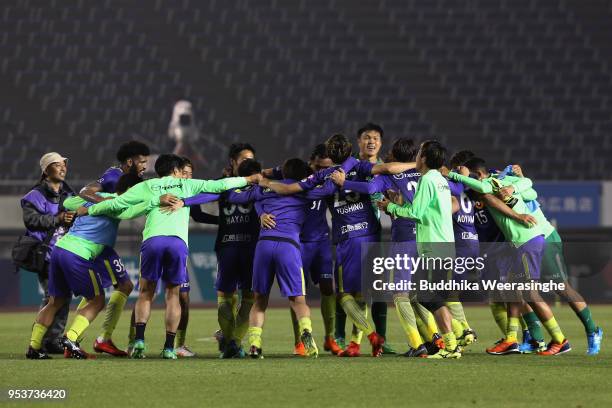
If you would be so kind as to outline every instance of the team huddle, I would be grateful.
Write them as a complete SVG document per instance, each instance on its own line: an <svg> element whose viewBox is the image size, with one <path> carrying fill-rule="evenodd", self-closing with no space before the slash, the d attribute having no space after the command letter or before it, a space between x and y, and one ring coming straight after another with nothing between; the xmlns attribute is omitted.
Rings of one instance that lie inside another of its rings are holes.
<svg viewBox="0 0 612 408"><path fill-rule="evenodd" d="M417 144L405 137L395 141L386 157L379 157L384 133L381 127L370 122L356 132L359 152L354 155L351 140L336 133L314 149L308 161L293 157L275 168L263 168L255 157L255 148L246 142L232 145L229 150L229 164L218 181L192 179L193 165L187 158L164 153L155 160L156 178L143 180L149 149L140 142L129 142L120 147L119 166L109 168L98 181L88 184L78 195L66 198L60 206L78 215L67 233L58 240L49 257L49 302L41 309L33 326L27 357L31 359L51 358L40 345L57 312L75 296L83 297L62 340L65 358L85 359L94 357L80 347L89 324L104 310L103 332L94 340L94 351L139 359L146 357L145 331L158 283L164 282L166 339L160 355L166 359L195 356L185 342L189 312L188 231L190 217L197 222L219 224L215 248L218 264L216 283L219 329L216 334L221 358L264 358L264 325L271 288L276 279L282 296L288 298L293 326L295 355L317 358L319 351L314 335L306 293L307 281L320 288L324 350L340 357L360 357L364 333L374 357L396 353L386 341L387 302L367 302L363 280L364 248L382 242L381 216L391 216L391 254L425 258L447 257L486 258L484 270L461 275L448 270L395 271L392 281L409 280L417 276L431 280L495 278L510 282L552 281L566 284L557 294L568 303L584 326L590 355L599 354L603 332L595 323L587 303L569 284L560 236L541 210L533 184L518 164L491 171L484 159L465 149L446 159L446 149L433 139ZM469 325L459 293L397 291L392 294L395 310L406 339L406 356L456 360L477 338L476 331ZM490 354L533 353L556 356L572 349L550 307L536 290L504 298L505 294L487 299L503 338L485 350ZM132 313L127 352L115 346L112 337L130 293L135 289L114 247L120 220L146 217L140 254L139 294ZM201 203L218 202L219 216L203 213ZM64 158L57 154L56 166L65 166ZM104 289L114 287L107 304ZM347 317L352 326L348 337L345 331ZM331 215L331 232L327 220L328 210ZM551 339L546 343L543 327Z"/></svg>

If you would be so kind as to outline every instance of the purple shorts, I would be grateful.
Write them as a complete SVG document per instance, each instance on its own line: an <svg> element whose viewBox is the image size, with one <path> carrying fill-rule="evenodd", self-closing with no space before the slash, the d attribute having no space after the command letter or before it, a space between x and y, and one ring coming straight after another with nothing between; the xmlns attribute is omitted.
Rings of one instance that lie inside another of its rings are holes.
<svg viewBox="0 0 612 408"><path fill-rule="evenodd" d="M306 276L310 276L310 278L315 285L319 283L322 280L329 279L329 280L333 279L333 264L331 250L331 245L328 239L320 241L308 242L301 242L300 249L305 277Z"/></svg>
<svg viewBox="0 0 612 408"><path fill-rule="evenodd" d="M541 273L541 264L546 243L543 235L540 235L533 238L519 247L515 251L514 261L511 273L514 281L526 281L539 280Z"/></svg>
<svg viewBox="0 0 612 408"><path fill-rule="evenodd" d="M188 254L188 250L187 246L183 240L175 236L156 236L148 239L143 242L141 248L140 259L141 263L140 268L141 278L151 281L156 282L161 278L164 283L172 285L179 285L185 282L186 278L186 265Z"/></svg>
<svg viewBox="0 0 612 408"><path fill-rule="evenodd" d="M94 270L100 277L103 288L107 288L129 280L131 280L119 256L112 247L105 247L101 254L94 260Z"/></svg>
<svg viewBox="0 0 612 408"><path fill-rule="evenodd" d="M246 245L224 246L217 250L217 274L215 286L216 290L225 293L234 293L237 289L244 290L251 290L253 273L253 265L255 253L255 245Z"/></svg>
<svg viewBox="0 0 612 408"><path fill-rule="evenodd" d="M514 250L510 244L506 242L498 242L494 243L487 243L488 251L482 251L480 256L484 258L484 269L480 274L481 280L499 280L505 283L508 279L509 273L512 267L514 256Z"/></svg>
<svg viewBox="0 0 612 408"><path fill-rule="evenodd" d="M260 239L257 244L256 247L253 271L253 291L260 294L269 294L275 277L277 279L282 297L301 296L305 296L305 281L302 268L302 261L300 251L297 246L292 243L280 241Z"/></svg>
<svg viewBox="0 0 612 408"><path fill-rule="evenodd" d="M99 276L94 270L94 265L92 261L89 261L71 252L59 247L55 247L50 258L49 272L48 291L51 296L57 297L70 298L74 294L75 297L81 296L90 299L103 293L101 281Z"/></svg>
<svg viewBox="0 0 612 408"><path fill-rule="evenodd" d="M405 253L409 258L414 259L418 258L418 254L416 241L406 241L402 242L391 242L390 244L389 257L395 258L398 254L403 258ZM404 281L411 281L414 273L410 259L408 262L408 268L404 268L390 271L389 281L390 282L398 283Z"/></svg>
<svg viewBox="0 0 612 408"><path fill-rule="evenodd" d="M185 276L185 280L180 286L180 292L183 293L189 293L190 291L190 284L189 271L190 270L186 269Z"/></svg>
<svg viewBox="0 0 612 408"><path fill-rule="evenodd" d="M378 242L378 235L373 235L361 236L347 239L338 243L336 249L336 261L334 271L336 282L336 290L340 293L354 293L361 292L362 288L362 259L365 259L365 254L362 254L362 244L366 244Z"/></svg>

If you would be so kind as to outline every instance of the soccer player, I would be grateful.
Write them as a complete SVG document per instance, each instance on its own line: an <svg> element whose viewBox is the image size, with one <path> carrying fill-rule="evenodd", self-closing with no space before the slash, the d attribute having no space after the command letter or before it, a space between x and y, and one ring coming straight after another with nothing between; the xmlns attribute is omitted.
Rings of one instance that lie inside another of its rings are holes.
<svg viewBox="0 0 612 408"><path fill-rule="evenodd" d="M141 178L146 170L150 148L144 143L133 140L121 145L116 154L118 165L109 167L98 180L88 184L80 191L79 196L88 202L97 203L113 197L106 195L101 195L97 193L115 193L117 182L123 174L133 174ZM115 277L119 279L114 285L119 289L114 291L107 306L105 322L117 322L129 295L133 289L133 285L126 272L120 257L112 246L105 249L96 259L97 264L114 269ZM118 349L110 339L112 332L108 333L108 326L104 326L102 334L94 341L94 351L103 352L117 356L123 356L127 354L125 351ZM133 344L134 328L134 311L132 310L130 333L128 340L128 354ZM109 273L104 273L100 276L105 276Z"/></svg>
<svg viewBox="0 0 612 408"><path fill-rule="evenodd" d="M166 339L162 353L162 358L177 359L174 347L176 332L180 318L179 285L185 281L186 265L188 250L188 230L189 210L184 209L174 212L166 213L156 206L147 215L141 250L141 263L140 294L135 306L136 332L136 339L132 353L133 358L145 358L145 348L144 333L150 314L151 303L154 296L157 283L160 278L166 285ZM159 198L166 193L181 198L192 196L202 192L220 193L231 188L235 188L258 182L261 176L227 178L218 180L207 180L185 179L182 172L183 161L180 157L170 154L161 154L154 165L159 178L148 180L135 186L119 197L99 203L89 208L79 208L79 214L101 215L152 200L159 204Z"/></svg>
<svg viewBox="0 0 612 408"><path fill-rule="evenodd" d="M336 299L333 286L333 265L327 218L327 204L321 199L311 201L307 208L305 219L300 236L300 250L303 264L303 268L306 279L310 278L314 284L319 286L321 297L321 312L325 331L324 350L336 355L343 350L334 339L334 323L336 316ZM331 167L334 163L327 155L324 144L318 144L312 152L308 164L312 173ZM294 355L305 356L305 346L301 341L298 320L294 312L290 308L294 332ZM270 214L261 214L261 222L263 228L275 228L274 216ZM268 169L263 173L269 175L273 179L282 179L282 170L280 166L273 169Z"/></svg>
<svg viewBox="0 0 612 408"><path fill-rule="evenodd" d="M369 196L339 189L334 183L325 181L341 164L349 180L364 181L373 174L392 173L399 173L410 167L404 163L388 163L375 165L369 162L357 160L351 157L352 145L344 135L335 134L325 142L327 154L336 165L313 174L303 181L289 184L274 182L268 183L271 189L280 194L292 194L313 189L321 185L319 192L326 194L327 205L332 214L332 239L337 248L334 274L336 281L336 290L342 307L360 332L354 332L350 345L338 355L344 357L356 357L360 355L360 345L362 333L366 333L372 347L372 355L378 357L382 355L382 347L384 340L368 322L366 305L361 295L361 244L376 242L380 228L380 224L373 210Z"/></svg>
<svg viewBox="0 0 612 408"><path fill-rule="evenodd" d="M254 296L251 289L255 248L260 228L258 216L253 204L239 205L227 201L227 192L221 196L218 202L219 214L219 225L215 246L217 257L218 267L215 287L217 291L218 319L221 335L219 339L219 348L222 357L230 358L242 355L240 344L245 335L248 328L248 316L254 301ZM226 175L237 176L239 167L244 161L251 159L253 165L256 152L254 147L248 143L235 143L230 146L228 155L229 165L224 171ZM240 300L237 295L236 290L240 290ZM245 167L244 171L249 171L253 168ZM244 175L251 176L253 172Z"/></svg>
<svg viewBox="0 0 612 408"><path fill-rule="evenodd" d="M476 259L480 254L480 250L477 232L474 221L474 206L472 201L465 191L463 184L449 180L449 186L453 204L453 227L455 238L455 249L457 258L470 259ZM464 347L476 341L476 334L467 321L463 307L460 301L457 299L447 301L446 304L450 311L453 317L452 325L459 344ZM458 166L463 162L460 154L451 156L450 165L452 169ZM474 274L474 270L470 270L461 275L454 273L453 279L463 280L475 277L466 275Z"/></svg>
<svg viewBox="0 0 612 408"><path fill-rule="evenodd" d="M532 214L543 231L546 242L542 260L542 280L565 284L565 291L556 291L558 295L568 303L583 325L587 336L587 354L596 355L600 352L603 330L596 325L589 308L583 297L569 283L566 264L564 259L562 239L555 228L546 217L536 200L525 201ZM531 352L536 351L538 338L534 342L524 341L521 347L521 352ZM525 178L520 165L512 165L510 174ZM526 316L534 316L533 312L529 306L525 305ZM507 194L512 194L515 187L509 187ZM539 321L534 323L537 327Z"/></svg>
<svg viewBox="0 0 612 408"><path fill-rule="evenodd" d="M416 169L421 174L412 203L406 203L402 206L392 203L385 199L378 204L381 209L394 216L414 219L416 223L416 234L418 254L424 259L431 258L452 256L454 252L454 238L450 190L446 179L440 174L439 169L444 165L446 150L439 142L431 140L422 143L416 158ZM438 326L442 332L445 348L433 355L429 355L428 358L460 358L462 354L455 335L452 329L452 316L447 306L437 296L423 303L434 315Z"/></svg>
<svg viewBox="0 0 612 408"><path fill-rule="evenodd" d="M104 289L111 287L115 288L111 295L107 305L101 333L94 342L94 350L99 353L105 352L113 356L124 357L128 354L117 348L112 341L112 335L129 296L133 289L133 284L120 258L114 250L119 219L104 217L79 217L71 229L71 234L104 246L102 252L95 257L93 270L100 276L101 284ZM113 187L117 193L108 193L100 192L96 194L103 198L108 197L113 198L123 193L130 187L142 181L140 177L134 173L126 173L118 179ZM81 206L91 206L93 203L87 201L80 197L72 197L64 202L64 207L76 210ZM139 213L130 212L133 218L145 214L146 207ZM87 305L87 299L83 298L78 306L77 310ZM81 344L82 338L79 338L77 343Z"/></svg>
<svg viewBox="0 0 612 408"><path fill-rule="evenodd" d="M349 181L345 179L345 173L337 171L332 174L331 178L339 187L362 194L374 195L383 192L392 191L401 195L401 199L407 202L412 202L414 191L421 174L413 168L395 175L380 175L373 178L368 182ZM403 356L410 357L420 357L428 354L419 330L409 293L394 293L394 300L396 311L402 327L407 337L410 348ZM416 249L416 236L415 223L411 218L392 217L391 232L393 242L390 256L394 258L396 254L408 254L415 259L418 255ZM392 145L391 160L408 163L414 162L416 151L414 144L410 139L403 138L398 140ZM397 282L405 280L410 282L411 276L410 270L394 271L393 280Z"/></svg>
<svg viewBox="0 0 612 408"><path fill-rule="evenodd" d="M512 245L513 262L511 272L517 276L511 276L506 278L533 280L540 280L540 269L545 242L542 230L539 225L534 225L530 228L503 213L491 204L496 197L491 194L496 193L500 195L505 203L518 215L529 216L529 211L520 195L507 195L501 188L507 186L511 182L491 177L484 160L474 157L466 162L465 167L478 178L476 179L454 172L449 173L449 179L461 182L473 190L482 194L482 199L489 207L491 215L506 238ZM527 301L534 310L552 338L546 349L537 353L541 355L556 355L570 351L571 347L560 328L549 306L542 299L537 291L529 291ZM517 337L517 333L520 326L520 312L521 302L507 302L508 325L505 340L488 349L487 353L496 355L520 352Z"/></svg>
<svg viewBox="0 0 612 408"><path fill-rule="evenodd" d="M119 220L132 218L145 214L151 205L148 201L124 211L108 212L111 217L78 217L69 233L58 241L51 257L49 283L50 302L40 312L33 327L29 350L25 357L32 359L44 359L49 358L47 354L41 351L41 341L58 310L71 299L72 295L85 297L86 302L78 307L77 314L62 340L67 358L83 359L94 358L81 349L78 343L87 328L104 306L104 293L100 288L104 287L98 272L100 268L96 266L94 259L108 247L114 245ZM116 187L120 193L141 180L138 176L126 175L119 180ZM74 208L86 201L75 197L66 200L67 207ZM112 332L117 321L105 323L106 330ZM107 274L112 275L112 269Z"/></svg>
<svg viewBox="0 0 612 408"><path fill-rule="evenodd" d="M275 228L261 230L255 253L252 285L255 296L255 302L250 312L248 333L249 356L253 358L263 358L262 343L263 328L270 290L276 276L281 294L288 299L298 321L301 340L305 348L305 356L318 357L318 349L312 335L312 326L309 306L305 303L306 287L300 250L299 238L305 218L307 206L315 199L323 197L325 193L313 191L304 194L281 196L271 190L259 186L243 190L238 190L229 193L228 198L230 202L246 204L255 200L262 212L274 216ZM283 164L282 173L284 178L279 183L290 184L305 178L309 171L308 165L300 159L289 159Z"/></svg>
<svg viewBox="0 0 612 408"><path fill-rule="evenodd" d="M175 338L175 346L177 357L193 357L196 355L185 343L186 336L189 319L190 287L189 271L187 270L185 275L186 281L180 285L179 294L179 301L181 308L181 315ZM205 213L201 209L199 205L195 205L190 208L190 217L195 221L199 223L218 224L219 217ZM184 165L182 170L184 178L192 179L194 167L190 159L186 157L182 157Z"/></svg>
<svg viewBox="0 0 612 408"><path fill-rule="evenodd" d="M224 209L220 212L221 221L218 236L219 249L218 253L218 266L216 286L218 293L218 321L221 328L221 339L220 344L221 358L239 358L244 356L241 343L248 327L248 317L254 298L251 288L253 260L253 256L248 259L241 259L244 253L253 255L252 244L256 241L259 230L259 221L252 203L234 202L227 200L231 190L220 195L202 194L182 200L185 206L192 206L214 201L221 201ZM242 160L235 171L237 175L247 177L261 172L261 165L253 159L247 158ZM237 290L241 290L242 300L237 308ZM233 214L237 207L239 215ZM241 253L242 248L245 252ZM180 208L182 203L177 208Z"/></svg>
<svg viewBox="0 0 612 408"><path fill-rule="evenodd" d="M79 195L84 199L90 202L97 203L105 199L95 193L101 192L110 193L114 193L118 179L124 174L129 173L133 173L142 178L145 171L150 153L149 147L145 144L137 141L130 141L121 145L118 150L116 155L119 165L108 168L98 180L87 185L80 191Z"/></svg>
<svg viewBox="0 0 612 408"><path fill-rule="evenodd" d="M357 142L359 151L356 157L374 164L380 164L384 162L379 156L384 134L383 128L379 125L374 123L367 123L357 131ZM386 340L387 312L387 302L373 302L371 306L371 314L376 330L385 340L383 347L383 354L395 354L395 350L390 346ZM342 308L338 308L337 314L340 319L336 328L336 337L339 337L341 342L344 343L345 334L345 324L346 316ZM373 208L378 219L380 219L380 212L376 204L384 196L379 192L370 195ZM379 232L379 242L381 239Z"/></svg>

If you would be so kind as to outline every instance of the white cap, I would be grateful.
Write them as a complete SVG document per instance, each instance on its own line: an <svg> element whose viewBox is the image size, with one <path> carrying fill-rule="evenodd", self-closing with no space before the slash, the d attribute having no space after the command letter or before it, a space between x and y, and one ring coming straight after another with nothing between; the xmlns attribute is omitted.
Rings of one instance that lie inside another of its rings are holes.
<svg viewBox="0 0 612 408"><path fill-rule="evenodd" d="M55 152L51 152L45 154L41 157L40 162L41 171L44 172L50 164L62 162L66 161L68 159Z"/></svg>

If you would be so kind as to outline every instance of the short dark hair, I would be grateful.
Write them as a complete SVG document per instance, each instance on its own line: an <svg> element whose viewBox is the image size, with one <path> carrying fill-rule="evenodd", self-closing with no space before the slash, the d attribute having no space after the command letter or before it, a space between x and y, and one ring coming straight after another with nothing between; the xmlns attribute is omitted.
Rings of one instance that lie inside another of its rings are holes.
<svg viewBox="0 0 612 408"><path fill-rule="evenodd" d="M367 123L357 131L357 138L360 138L363 133L366 132L371 131L375 131L379 133L382 140L384 133L384 132L381 126L371 122Z"/></svg>
<svg viewBox="0 0 612 408"><path fill-rule="evenodd" d="M324 143L323 143L316 145L312 152L310 156L311 161L318 157L321 158L328 158L326 147Z"/></svg>
<svg viewBox="0 0 612 408"><path fill-rule="evenodd" d="M121 163L125 163L129 159L139 155L146 156L150 156L150 151L149 147L145 144L138 141L133 140L122 144L119 148L116 155L117 160Z"/></svg>
<svg viewBox="0 0 612 408"><path fill-rule="evenodd" d="M288 179L297 180L301 180L307 177L310 173L310 168L306 162L299 158L293 158L286 160L282 167L283 178Z"/></svg>
<svg viewBox="0 0 612 408"><path fill-rule="evenodd" d="M179 156L174 154L161 154L157 159L154 167L156 172L159 177L164 177L172 174L175 169L182 170L184 163L183 159Z"/></svg>
<svg viewBox="0 0 612 408"><path fill-rule="evenodd" d="M342 134L333 134L325 143L326 151L328 156L334 164L339 164L343 162L351 155L352 151L352 145L349 141L347 137Z"/></svg>
<svg viewBox="0 0 612 408"><path fill-rule="evenodd" d="M253 159L246 159L240 163L237 170L238 176L243 177L247 177L256 174L261 173L262 169L261 163Z"/></svg>
<svg viewBox="0 0 612 408"><path fill-rule="evenodd" d="M130 173L126 173L121 176L116 183L115 190L117 194L122 194L130 188L135 185L143 181L143 179L136 174Z"/></svg>
<svg viewBox="0 0 612 408"><path fill-rule="evenodd" d="M463 163L463 166L467 167L470 171L471 172L475 172L479 170L488 173L488 168L487 168L485 160L481 158L477 157L472 157Z"/></svg>
<svg viewBox="0 0 612 408"><path fill-rule="evenodd" d="M401 162L409 162L414 160L415 152L415 148L414 143L412 139L404 138L400 138L395 141L392 147L392 151L391 152L394 160Z"/></svg>
<svg viewBox="0 0 612 408"><path fill-rule="evenodd" d="M183 168L188 166L194 169L193 163L192 162L188 157L184 156L181 157L181 158L183 161Z"/></svg>
<svg viewBox="0 0 612 408"><path fill-rule="evenodd" d="M428 168L433 169L438 169L444 165L446 158L446 150L438 141L434 140L429 140L424 142L421 146L421 157L425 157L425 162Z"/></svg>
<svg viewBox="0 0 612 408"><path fill-rule="evenodd" d="M247 143L233 143L229 148L229 153L228 155L230 159L236 160L242 151L247 150L251 151L254 155L256 152L254 148L251 144Z"/></svg>
<svg viewBox="0 0 612 408"><path fill-rule="evenodd" d="M453 155L450 159L450 164L451 168L455 168L459 166L461 166L470 159L476 156L475 155L471 150L461 150L457 152L453 154Z"/></svg>

